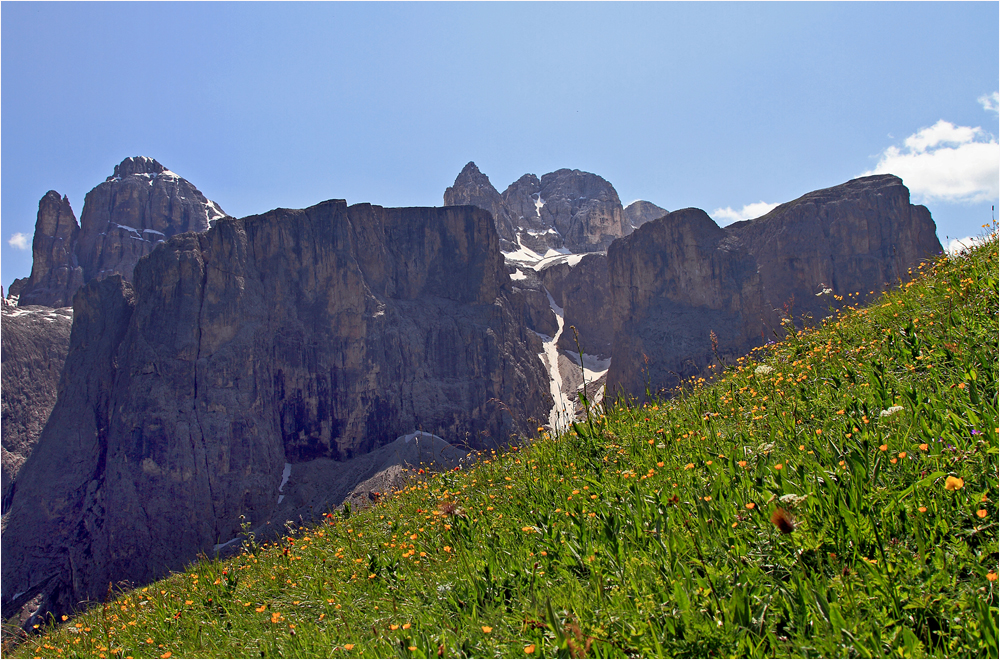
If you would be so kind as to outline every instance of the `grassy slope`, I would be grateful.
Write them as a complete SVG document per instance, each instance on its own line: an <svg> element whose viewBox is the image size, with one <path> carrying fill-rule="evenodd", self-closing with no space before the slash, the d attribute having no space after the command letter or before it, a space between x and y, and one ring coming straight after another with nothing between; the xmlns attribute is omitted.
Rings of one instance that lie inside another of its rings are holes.
<svg viewBox="0 0 1000 660"><path fill-rule="evenodd" d="M203 562L150 587L124 594L16 648L18 655L53 657L506 656L766 656L996 656L998 600L997 244L995 231L989 243L965 256L922 266L914 280L863 309L848 309L815 331L798 333L731 368L714 385L695 383L674 400L647 407L614 409L562 437L499 455L484 456L475 469L416 479L409 489L347 520L338 514L316 528L291 530L285 540L224 562ZM780 506L784 517L785 534L771 519Z"/></svg>

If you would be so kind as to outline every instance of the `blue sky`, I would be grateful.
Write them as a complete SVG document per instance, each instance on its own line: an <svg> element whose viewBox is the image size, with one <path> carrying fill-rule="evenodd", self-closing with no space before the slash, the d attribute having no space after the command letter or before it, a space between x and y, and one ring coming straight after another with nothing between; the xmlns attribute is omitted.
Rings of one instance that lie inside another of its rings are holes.
<svg viewBox="0 0 1000 660"><path fill-rule="evenodd" d="M388 206L441 205L443 192L467 161L474 160L500 191L524 173L576 168L600 174L615 186L624 204L642 197L670 210L695 205L723 222L872 171L896 171L931 210L943 239L977 234L998 194L998 3L303 3L2 3L0 10L2 285L30 272L30 243L38 201L49 188L67 194L79 219L84 197L126 156L149 155L187 179L232 215L241 216L281 207L304 207L333 197Z"/></svg>

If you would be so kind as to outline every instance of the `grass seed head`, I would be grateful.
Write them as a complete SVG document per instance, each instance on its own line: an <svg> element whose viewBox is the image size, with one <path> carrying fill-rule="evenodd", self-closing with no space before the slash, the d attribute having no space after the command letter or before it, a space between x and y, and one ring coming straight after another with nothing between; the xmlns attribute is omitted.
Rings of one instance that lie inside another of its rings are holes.
<svg viewBox="0 0 1000 660"><path fill-rule="evenodd" d="M778 529L778 530L784 534L789 534L795 529L795 525L794 521L788 512L784 509L779 507L775 509L771 516L770 520Z"/></svg>

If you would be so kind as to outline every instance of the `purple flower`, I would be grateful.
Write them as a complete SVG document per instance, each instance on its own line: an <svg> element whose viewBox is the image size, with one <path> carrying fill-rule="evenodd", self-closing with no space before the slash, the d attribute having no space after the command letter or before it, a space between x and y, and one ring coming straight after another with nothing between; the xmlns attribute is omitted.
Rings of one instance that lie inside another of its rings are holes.
<svg viewBox="0 0 1000 660"><path fill-rule="evenodd" d="M972 429L971 434L974 435L981 435L982 433L982 432L975 429Z"/></svg>

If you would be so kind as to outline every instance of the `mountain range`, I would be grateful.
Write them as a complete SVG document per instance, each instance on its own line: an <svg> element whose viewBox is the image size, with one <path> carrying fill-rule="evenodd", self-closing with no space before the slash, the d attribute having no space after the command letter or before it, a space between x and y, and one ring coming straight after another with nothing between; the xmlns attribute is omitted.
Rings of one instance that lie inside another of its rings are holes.
<svg viewBox="0 0 1000 660"><path fill-rule="evenodd" d="M567 168L540 176L526 174L499 193L472 162L461 171L439 208L387 208L332 199L303 210L280 209L240 219L230 217L188 182L148 157L127 158L86 197L79 227L68 201L53 190L40 200L30 277L13 283L3 309L3 617L22 614L27 626L49 613L65 614L103 596L109 582L146 583L204 553L235 551L247 519L258 535L278 534L286 520L307 520L348 500L361 504L401 484L401 466L427 459L456 468L469 450L499 448L530 438L543 427L562 429L576 416L576 392L635 401L670 390L685 379L731 365L739 356L785 331L785 324L814 323L846 301L858 302L904 279L921 258L942 251L928 210L910 204L907 188L891 174L864 178L805 195L756 219L721 228L698 208L668 212L645 200L623 207L613 185L596 175Z"/></svg>

